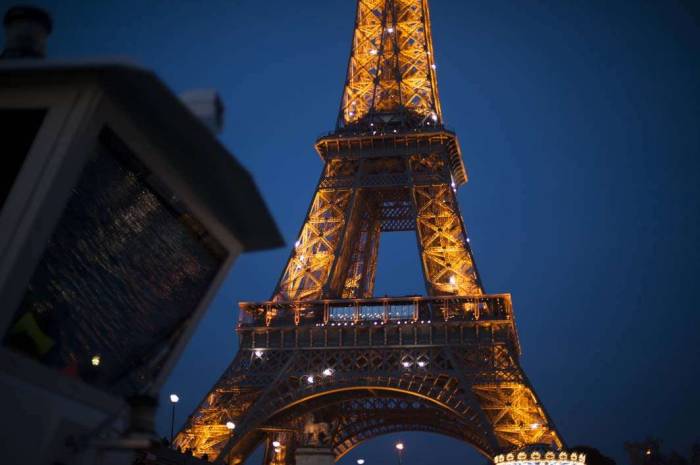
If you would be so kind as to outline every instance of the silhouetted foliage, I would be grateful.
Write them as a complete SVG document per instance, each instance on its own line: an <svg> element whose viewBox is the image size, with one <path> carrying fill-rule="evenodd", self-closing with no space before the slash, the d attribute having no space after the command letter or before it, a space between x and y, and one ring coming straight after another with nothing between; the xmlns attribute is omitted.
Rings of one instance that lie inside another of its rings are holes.
<svg viewBox="0 0 700 465"><path fill-rule="evenodd" d="M692 465L700 465L700 443L694 443L691 448L690 463Z"/></svg>
<svg viewBox="0 0 700 465"><path fill-rule="evenodd" d="M647 438L646 440L639 442L625 442L624 446L628 456L631 465L662 465L665 463L662 459L660 452L661 441L653 438Z"/></svg>
<svg viewBox="0 0 700 465"><path fill-rule="evenodd" d="M700 465L700 443L696 443L692 445L690 454L687 458L675 451L671 451L670 455L664 455L661 451L661 441L654 438L649 438L640 442L626 442L625 446L629 459L631 465Z"/></svg>
<svg viewBox="0 0 700 465"><path fill-rule="evenodd" d="M616 465L616 461L610 457L607 456L601 453L598 449L591 446L581 445L570 448L570 450L575 452L584 453L586 456L586 465Z"/></svg>

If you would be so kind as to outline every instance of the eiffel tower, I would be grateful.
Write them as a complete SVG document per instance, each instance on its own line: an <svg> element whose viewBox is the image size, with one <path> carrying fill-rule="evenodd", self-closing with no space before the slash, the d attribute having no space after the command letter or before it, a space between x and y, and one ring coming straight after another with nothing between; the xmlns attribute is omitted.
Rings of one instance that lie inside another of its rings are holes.
<svg viewBox="0 0 700 465"><path fill-rule="evenodd" d="M362 442L387 433L402 431L429 431L466 441L490 459L502 452L540 443L556 450L564 445L519 364L520 347L509 294L485 294L455 197L457 188L468 181L457 136L445 128L439 100L427 0L359 0L348 69L335 131L317 140L315 147L325 165L303 225L270 301L241 303L237 330L241 344L235 358L175 439L175 446L223 463L240 464L262 443L265 448L264 464L294 464L295 451L304 441L306 426L317 423L326 426L324 440L338 459ZM415 230L427 295L377 298L372 295L380 233ZM235 430L227 429L226 422L235 422Z"/></svg>

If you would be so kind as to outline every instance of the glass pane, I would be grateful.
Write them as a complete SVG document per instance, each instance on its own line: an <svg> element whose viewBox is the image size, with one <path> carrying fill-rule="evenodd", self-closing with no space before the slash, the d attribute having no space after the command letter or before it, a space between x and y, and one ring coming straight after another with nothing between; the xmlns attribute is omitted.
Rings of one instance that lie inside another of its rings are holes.
<svg viewBox="0 0 700 465"><path fill-rule="evenodd" d="M412 319L414 314L414 304L394 304L389 306L388 313L390 320L403 320Z"/></svg>
<svg viewBox="0 0 700 465"><path fill-rule="evenodd" d="M330 321L353 321L354 317L354 307L347 307L329 307L329 317Z"/></svg>
<svg viewBox="0 0 700 465"><path fill-rule="evenodd" d="M359 313L360 311L360 320L382 320L384 317L384 305L376 305L374 306L360 306Z"/></svg>

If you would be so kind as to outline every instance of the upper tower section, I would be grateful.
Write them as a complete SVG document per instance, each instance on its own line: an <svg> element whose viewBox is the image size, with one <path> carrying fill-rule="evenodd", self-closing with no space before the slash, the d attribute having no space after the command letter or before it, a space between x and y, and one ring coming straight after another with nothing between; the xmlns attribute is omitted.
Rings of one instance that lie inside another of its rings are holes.
<svg viewBox="0 0 700 465"><path fill-rule="evenodd" d="M429 13L427 0L358 0L352 47L336 129L337 133L362 132L370 130L433 129L442 125L442 118L437 86Z"/></svg>
<svg viewBox="0 0 700 465"><path fill-rule="evenodd" d="M467 181L467 173L462 157L459 141L454 133L444 128L437 86L428 4L426 0L357 0L357 9L351 53L335 131L319 138L314 147L323 160L393 157L424 157L431 154L441 159L449 168L452 183L458 186Z"/></svg>

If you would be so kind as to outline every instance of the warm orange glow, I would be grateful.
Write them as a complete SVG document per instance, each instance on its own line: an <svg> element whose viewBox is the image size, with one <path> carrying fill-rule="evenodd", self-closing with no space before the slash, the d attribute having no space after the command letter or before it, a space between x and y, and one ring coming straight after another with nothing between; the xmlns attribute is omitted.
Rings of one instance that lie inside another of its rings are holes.
<svg viewBox="0 0 700 465"><path fill-rule="evenodd" d="M414 191L416 205L418 210L417 219L417 228L422 248L422 259L425 273L436 294L477 295L483 293L477 277L471 251L466 241L466 237L453 190L447 185L440 186L417 186Z"/></svg>
<svg viewBox="0 0 700 465"><path fill-rule="evenodd" d="M534 394L528 386L520 383L499 383L493 384L475 385L473 389L479 399L482 409L489 418L493 424L494 431L502 446L507 447L521 447L531 444L549 444L561 448L563 444L554 430L549 428L546 416Z"/></svg>
<svg viewBox="0 0 700 465"><path fill-rule="evenodd" d="M318 191L312 205L298 241L278 287L275 300L311 300L321 298L323 287L332 267L347 215L347 205L350 200L352 191L347 190L324 190Z"/></svg>
<svg viewBox="0 0 700 465"><path fill-rule="evenodd" d="M272 465L286 465L293 457L300 437L317 438L334 422L348 424L343 437L332 433L337 461L365 439L414 427L452 436L469 443L486 456L535 444L560 449L563 444L519 365L520 348L509 294L484 294L456 197L456 188L468 180L456 134L444 128L436 82L427 0L357 0L357 15L351 54L336 132L320 138L315 146L325 165L308 212L270 301L240 303L239 353L174 441L174 445L213 460L242 464L259 443L266 443L266 461ZM427 296L375 297L374 285L380 237L383 232L415 230ZM496 457L497 464L520 465L523 459L540 460L539 452L518 452ZM545 453L546 459L556 465L582 465L585 455ZM391 411L387 404L416 403L424 410L416 419L412 408ZM394 448L401 454L405 444L397 443ZM380 413L383 424L373 422Z"/></svg>
<svg viewBox="0 0 700 465"><path fill-rule="evenodd" d="M356 26L342 103L341 116L345 124L351 124L360 120L371 112L388 114L406 109L421 117L435 116L431 120L435 122L442 118L435 76L436 67L433 61L430 19L426 2L419 0L394 2L391 8L387 7L386 0L359 0L357 9Z"/></svg>

